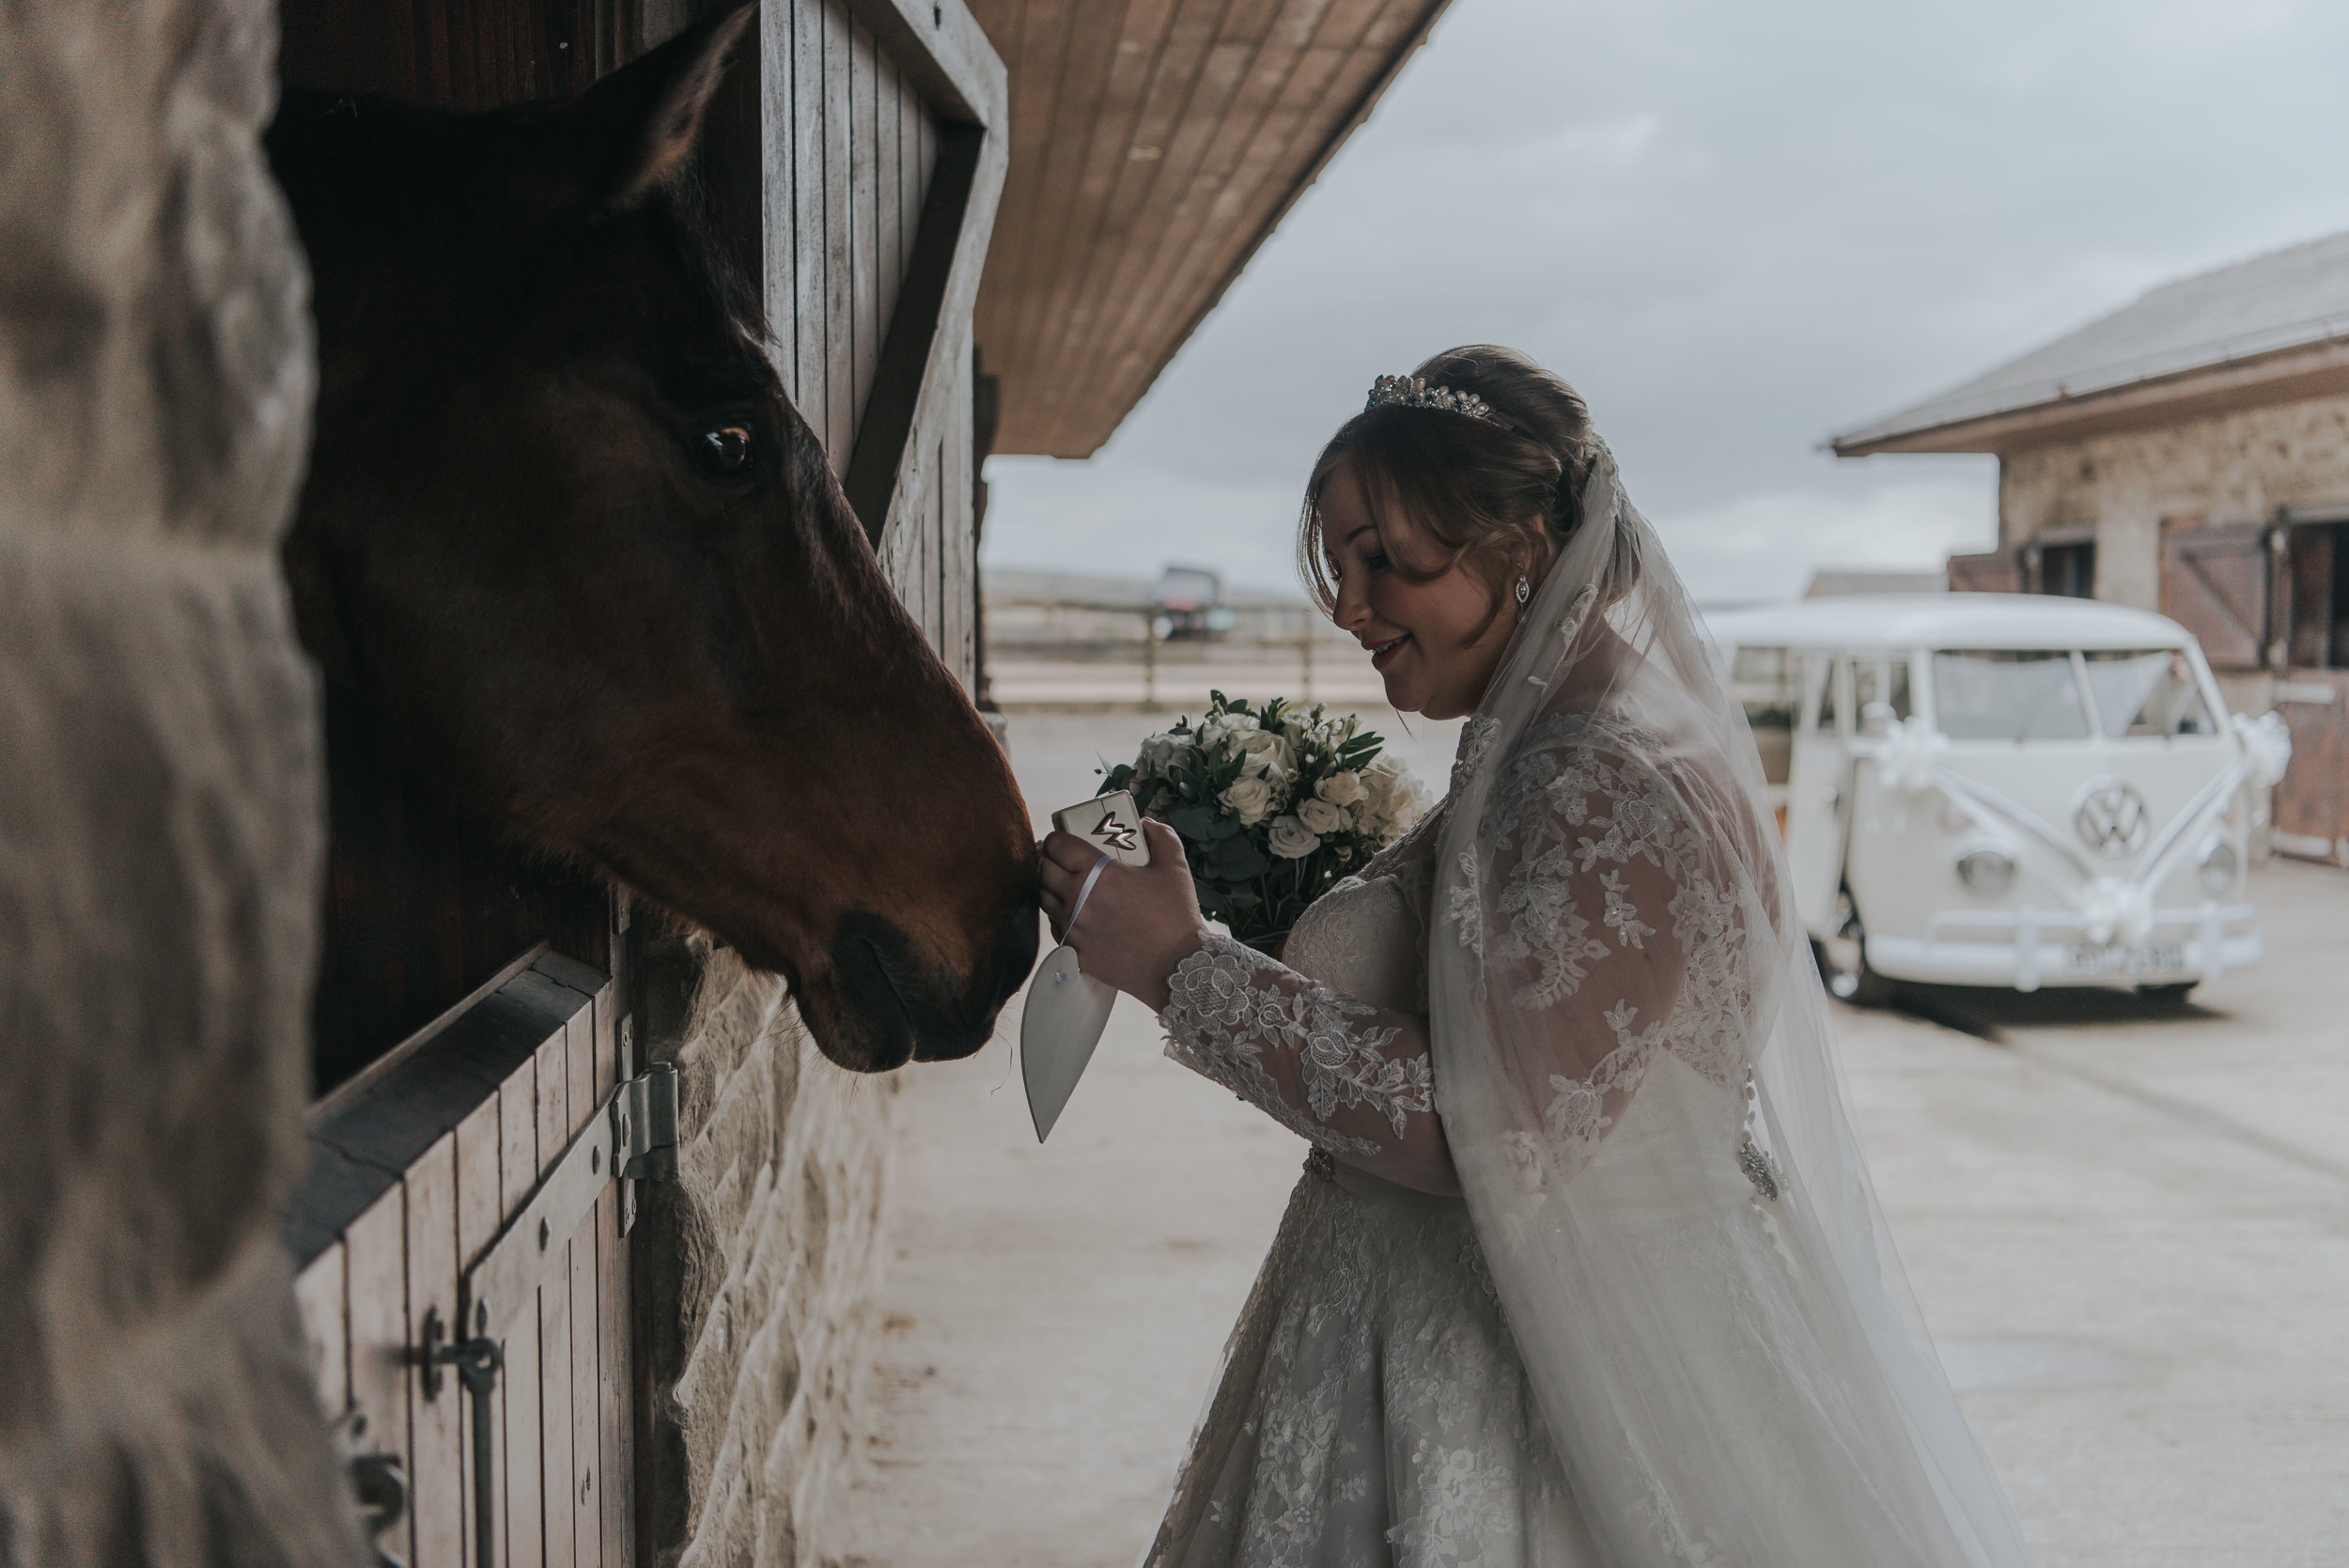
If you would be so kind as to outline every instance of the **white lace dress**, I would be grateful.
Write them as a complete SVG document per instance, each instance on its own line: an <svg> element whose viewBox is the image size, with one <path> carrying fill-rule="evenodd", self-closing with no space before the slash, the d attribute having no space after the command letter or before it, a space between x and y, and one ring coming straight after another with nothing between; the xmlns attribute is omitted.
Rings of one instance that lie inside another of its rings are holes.
<svg viewBox="0 0 2349 1568"><path fill-rule="evenodd" d="M1581 1568L1597 1564L1494 1296L1464 1201L1390 1182L1370 1166L1431 1185L1451 1185L1437 1129L1424 1026L1424 943L1436 817L1315 902L1288 939L1282 965L1227 939L1215 939L1178 966L1164 1015L1172 1056L1263 1109L1315 1144L1228 1349L1221 1378L1145 1563L1159 1568Z"/></svg>

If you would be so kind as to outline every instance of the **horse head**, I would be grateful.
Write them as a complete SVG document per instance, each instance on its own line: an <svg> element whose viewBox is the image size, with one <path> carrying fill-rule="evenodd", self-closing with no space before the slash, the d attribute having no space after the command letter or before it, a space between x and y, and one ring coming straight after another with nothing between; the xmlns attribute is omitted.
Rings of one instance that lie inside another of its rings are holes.
<svg viewBox="0 0 2349 1568"><path fill-rule="evenodd" d="M528 845L584 862L787 978L818 1047L842 1066L869 1071L974 1052L1034 958L1036 900L1029 821L1004 758L964 692L894 595L815 435L786 396L765 347L763 313L705 222L692 163L702 121L750 12L737 8L648 54L567 105L462 115L300 90L288 92L268 144L311 262L321 376L311 468L284 554L302 638L331 681L361 702L381 744L439 778L454 803Z"/></svg>

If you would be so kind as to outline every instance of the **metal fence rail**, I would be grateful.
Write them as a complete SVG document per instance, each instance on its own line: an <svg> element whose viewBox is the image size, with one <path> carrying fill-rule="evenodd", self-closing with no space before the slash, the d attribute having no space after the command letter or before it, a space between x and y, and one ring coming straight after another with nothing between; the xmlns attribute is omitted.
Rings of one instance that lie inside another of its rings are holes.
<svg viewBox="0 0 2349 1568"><path fill-rule="evenodd" d="M1157 608L1149 604L990 598L987 606L986 665L989 695L1003 707L1106 706L1183 707L1202 706L1212 689L1253 699L1278 695L1299 701L1378 702L1384 688L1356 643L1312 608L1304 605L1233 605L1231 629L1208 636L1170 636Z"/></svg>

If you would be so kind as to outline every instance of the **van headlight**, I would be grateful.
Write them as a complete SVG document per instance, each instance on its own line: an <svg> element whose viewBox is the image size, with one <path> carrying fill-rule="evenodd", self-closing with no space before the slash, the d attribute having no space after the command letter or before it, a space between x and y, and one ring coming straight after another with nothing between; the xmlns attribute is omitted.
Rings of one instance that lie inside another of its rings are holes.
<svg viewBox="0 0 2349 1568"><path fill-rule="evenodd" d="M2206 894L2218 895L2232 891L2236 885L2239 869L2239 858L2232 845L2224 840L2214 839L2202 849L2198 875L2201 887Z"/></svg>
<svg viewBox="0 0 2349 1568"><path fill-rule="evenodd" d="M1996 849L1977 848L1958 859L1956 869L1964 882L1976 893L1991 895L2002 894L2011 887L2015 872L2015 862L2008 855Z"/></svg>

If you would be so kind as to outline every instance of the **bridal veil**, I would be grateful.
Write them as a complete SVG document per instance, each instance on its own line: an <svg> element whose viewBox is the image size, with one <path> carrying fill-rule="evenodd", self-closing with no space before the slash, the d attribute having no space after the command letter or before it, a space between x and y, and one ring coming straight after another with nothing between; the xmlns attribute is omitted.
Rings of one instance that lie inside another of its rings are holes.
<svg viewBox="0 0 2349 1568"><path fill-rule="evenodd" d="M1439 847L1427 979L1438 1107L1500 1300L1584 1517L1614 1568L2017 1568L2029 1560L2013 1512L1934 1355L1887 1234L1846 1111L1823 990L1794 907L1755 751L1681 583L1600 445L1581 490L1580 523L1535 595L1468 733Z"/></svg>

